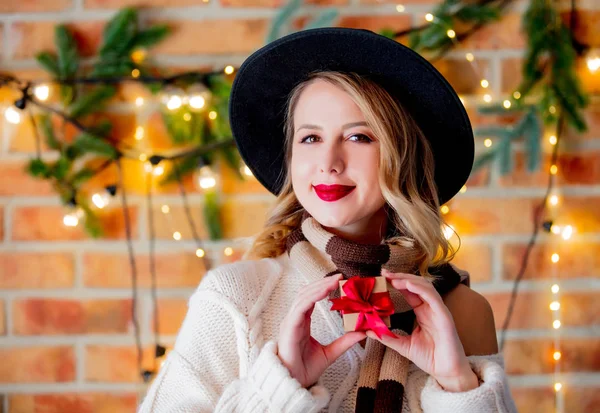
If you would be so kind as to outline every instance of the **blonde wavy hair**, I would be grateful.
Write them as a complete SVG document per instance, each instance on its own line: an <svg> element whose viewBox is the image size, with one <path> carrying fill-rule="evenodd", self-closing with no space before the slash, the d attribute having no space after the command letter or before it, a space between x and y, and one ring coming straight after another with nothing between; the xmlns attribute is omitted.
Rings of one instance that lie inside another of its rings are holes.
<svg viewBox="0 0 600 413"><path fill-rule="evenodd" d="M314 73L292 90L288 97L284 128L285 140L285 169L282 173L283 187L268 214L264 230L257 235L245 257L251 259L279 256L286 251L286 240L290 233L299 227L304 209L294 193L289 168L291 161L294 126L294 112L301 94L309 84L319 79L338 87L350 96L364 115L367 123L380 142L379 182L386 205L389 221L387 242L404 245L407 240L421 253L417 263L420 273L428 279L434 277L426 270L431 266L444 264L452 260L457 251L446 238L443 231L445 223L439 211L440 207L434 177L434 158L427 139L414 120L394 98L375 82L355 74L330 71L321 71ZM419 172L425 177L422 181L419 177Z"/></svg>

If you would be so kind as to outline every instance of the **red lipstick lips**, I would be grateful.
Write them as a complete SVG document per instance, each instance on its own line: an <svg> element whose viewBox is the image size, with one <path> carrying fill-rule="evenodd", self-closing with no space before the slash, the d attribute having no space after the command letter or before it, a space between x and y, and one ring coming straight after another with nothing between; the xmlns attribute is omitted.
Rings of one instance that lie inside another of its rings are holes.
<svg viewBox="0 0 600 413"><path fill-rule="evenodd" d="M322 184L320 185L313 186L318 197L323 200L327 202L333 202L338 200L346 196L352 192L355 188L355 186L337 185L324 185Z"/></svg>

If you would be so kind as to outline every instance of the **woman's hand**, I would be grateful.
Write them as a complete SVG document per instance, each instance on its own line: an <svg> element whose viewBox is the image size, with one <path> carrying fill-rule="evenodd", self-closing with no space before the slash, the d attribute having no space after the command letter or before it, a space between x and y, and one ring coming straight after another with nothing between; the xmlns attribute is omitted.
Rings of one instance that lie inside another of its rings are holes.
<svg viewBox="0 0 600 413"><path fill-rule="evenodd" d="M409 336L399 336L395 338L384 336L380 340L372 330L367 332L368 336L381 342L410 360L422 370L435 378L443 388L449 391L464 391L478 387L478 380L469 363L460 340L451 314L441 297L430 281L419 276L402 273L392 273L384 269L382 273L391 283L393 287L399 290L414 311L418 325Z"/></svg>
<svg viewBox="0 0 600 413"><path fill-rule="evenodd" d="M335 360L352 346L366 337L365 332L348 332L328 345L324 346L311 336L310 332L311 316L314 309L315 303L327 297L330 292L338 288L342 275L334 275L307 285L298 295L281 324L278 340L278 356L290 372L292 377L298 380L303 387L308 387L315 383L323 373Z"/></svg>

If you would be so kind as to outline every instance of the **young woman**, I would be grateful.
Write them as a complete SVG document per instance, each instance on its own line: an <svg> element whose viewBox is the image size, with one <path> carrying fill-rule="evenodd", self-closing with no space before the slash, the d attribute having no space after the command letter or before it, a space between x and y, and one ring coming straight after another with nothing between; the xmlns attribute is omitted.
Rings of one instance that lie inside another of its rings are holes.
<svg viewBox="0 0 600 413"><path fill-rule="evenodd" d="M466 182L473 165L474 141L470 123L458 96L438 71L418 54L397 42L365 30L330 28L303 31L281 38L257 51L244 62L234 81L230 105L230 122L240 153L258 180L277 197L263 232L257 236L246 260L209 270L190 300L188 313L171 352L141 405L140 412L474 412L516 412L497 345L493 315L487 300L469 288L469 274L449 263L456 252L445 238L439 206L452 198ZM389 326L381 326L382 319L365 310L366 323L356 331L345 331L342 315L330 305L340 294L339 280L364 288L378 275L386 278L393 308Z"/></svg>

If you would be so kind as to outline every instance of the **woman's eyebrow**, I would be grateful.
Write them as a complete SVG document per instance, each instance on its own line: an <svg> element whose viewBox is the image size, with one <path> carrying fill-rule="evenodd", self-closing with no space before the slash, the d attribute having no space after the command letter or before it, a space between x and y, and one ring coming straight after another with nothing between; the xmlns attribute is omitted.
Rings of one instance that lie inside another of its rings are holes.
<svg viewBox="0 0 600 413"><path fill-rule="evenodd" d="M367 126L367 122L361 121L357 122L354 122L343 125L343 129L347 129L358 126ZM304 124L299 127L296 131L297 132L302 129L313 129L320 130L324 129L321 126L309 124Z"/></svg>

